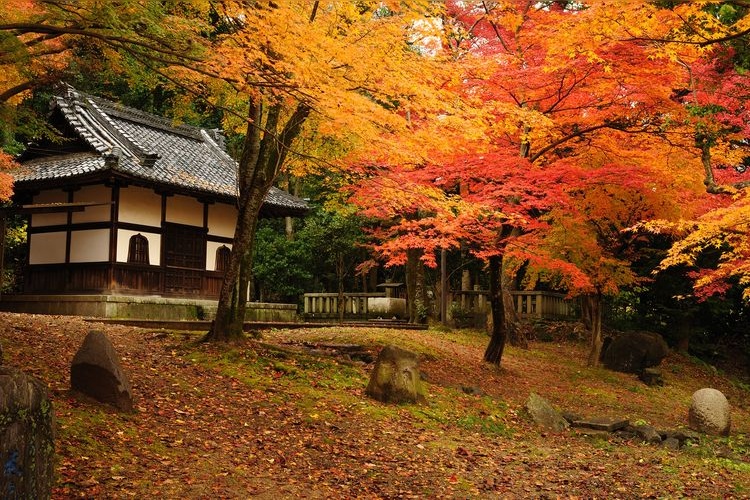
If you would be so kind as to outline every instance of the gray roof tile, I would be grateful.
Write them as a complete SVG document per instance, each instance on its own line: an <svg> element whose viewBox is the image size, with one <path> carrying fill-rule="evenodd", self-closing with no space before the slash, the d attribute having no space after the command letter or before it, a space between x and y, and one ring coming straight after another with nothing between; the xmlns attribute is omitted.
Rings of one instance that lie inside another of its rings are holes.
<svg viewBox="0 0 750 500"><path fill-rule="evenodd" d="M237 165L218 141L219 133L185 125L174 125L170 120L79 92L69 86L64 94L53 99L53 109L58 109L75 131L91 148L91 152L44 157L24 162L20 168L11 172L17 184L37 181L70 179L80 176L110 170L157 184L172 186L222 197L236 198ZM265 212L280 215L299 215L307 209L307 204L302 200L273 187L265 199ZM104 161L107 156L117 161Z"/></svg>

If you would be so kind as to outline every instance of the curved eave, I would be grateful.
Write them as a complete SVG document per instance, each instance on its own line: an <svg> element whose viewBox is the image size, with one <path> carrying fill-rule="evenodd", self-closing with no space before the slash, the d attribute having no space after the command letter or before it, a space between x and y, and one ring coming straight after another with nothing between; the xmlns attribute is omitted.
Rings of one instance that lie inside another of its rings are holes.
<svg viewBox="0 0 750 500"><path fill-rule="evenodd" d="M145 187L160 191L181 195L189 196L204 200L233 204L237 201L237 197L205 190L193 189L169 183L156 183L134 176L113 170L91 172L87 174L49 179L20 180L14 183L14 190L18 193L48 189L66 189L88 184L121 182L125 184ZM290 204L276 203L272 201L266 200L260 210L260 218L303 217L309 212L309 207L298 203Z"/></svg>

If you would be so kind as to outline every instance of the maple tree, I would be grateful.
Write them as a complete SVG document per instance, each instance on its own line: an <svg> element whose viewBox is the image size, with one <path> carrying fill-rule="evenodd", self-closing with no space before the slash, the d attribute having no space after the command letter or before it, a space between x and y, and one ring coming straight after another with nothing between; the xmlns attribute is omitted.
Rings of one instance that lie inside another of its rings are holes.
<svg viewBox="0 0 750 500"><path fill-rule="evenodd" d="M252 263L252 247L259 209L266 194L293 150L293 141L305 132L305 126L313 125L323 135L344 137L353 144L381 145L388 142L378 138L406 133L410 111L433 109L440 100L439 92L426 92L424 88L434 88L436 61L423 57L409 46L410 25L425 16L427 5L419 2L388 6L345 2L320 8L319 3L289 1L282 4L253 5L242 2L225 2L219 15L229 23L226 35L218 37L207 67L220 76L225 95L241 94L234 102L249 102L249 114L240 121L227 119L226 126L246 126L239 166L239 216L233 244L233 253L222 285L216 319L207 339L226 339L241 335L246 297L245 291Z"/></svg>
<svg viewBox="0 0 750 500"><path fill-rule="evenodd" d="M499 364L506 335L499 277L506 248L521 237L527 240L550 227L543 215L571 207L570 190L588 189L582 179L595 179L598 167L610 165L615 183L649 162L627 160L639 154L629 137L652 135L685 144L686 132L670 128L686 111L673 97L673 89L685 79L685 71L662 47L634 39L632 31L661 32L672 27L652 4L627 2L516 2L489 4L447 3L446 48L455 58L464 78L456 93L477 109L468 133L451 135L454 153L438 154L418 167L396 166L389 170L378 170L369 187L361 188L354 199L364 207L377 195L385 202L369 211L390 221L378 249L389 256L391 263L404 263L409 248L420 248L424 262L434 265L434 252L441 248L456 248L464 241L489 262L493 334L484 359ZM664 154L664 149L648 149L654 155Z"/></svg>
<svg viewBox="0 0 750 500"><path fill-rule="evenodd" d="M29 106L24 106L24 100L37 90L64 80L102 80L112 75L131 80L150 80L149 86L156 85L153 74L164 73L171 66L195 65L200 59L203 37L201 33L207 26L208 3L200 1L187 1L176 4L153 1L120 0L113 2L81 0L74 3L56 0L1 0L0 5L0 130L0 147L10 153L20 152L13 139L15 132L29 136L46 136L54 140L57 135ZM11 179L3 173L0 179L2 200L8 199ZM11 155L0 153L0 168L5 169L14 166Z"/></svg>
<svg viewBox="0 0 750 500"><path fill-rule="evenodd" d="M750 77L748 73L747 44L750 22L750 10L745 2L680 2L673 7L685 24L671 33L670 42L701 47L693 58L681 61L689 72L689 79L678 94L689 115L688 123L700 155L706 191L715 198L706 202L703 212L694 217L675 222L660 220L643 223L637 227L651 232L669 234L675 241L660 269L680 267L689 269L694 282L695 296L701 301L713 295L723 295L733 283L745 290L744 295L746 299L750 274L743 264L747 253L745 242L750 233L744 221L747 217L746 191L750 183L747 172L750 155L750 114ZM712 254L718 254L718 258L706 258Z"/></svg>
<svg viewBox="0 0 750 500"><path fill-rule="evenodd" d="M123 0L102 3L94 0L81 0L73 3L57 0L3 0L0 4L0 42L3 48L3 55L0 59L0 103L18 102L19 98L33 89L52 84L85 69L96 71L107 64L133 70L137 62L155 73L174 65L198 66L203 46L201 31L208 28L209 3L198 0L175 3Z"/></svg>
<svg viewBox="0 0 750 500"><path fill-rule="evenodd" d="M232 256L220 298L218 316L208 338L223 339L240 335L252 254L252 245L259 209L266 194L289 157L294 139L313 130L324 136L346 137L349 146L385 144L379 137L403 133L410 110L428 109L427 101L440 102L439 92L425 92L425 83L435 84L437 62L422 57L413 40L429 31L429 27L415 28L415 23L431 10L429 3L416 1L390 5L345 2L333 5L295 1L281 3L227 2L216 4L201 1L172 3L117 1L97 9L99 2L80 2L74 7L55 0L30 0L5 9L0 20L0 33L8 51L2 62L4 70L0 88L4 110L13 110L30 88L58 80L84 67L96 66L99 59L126 72L138 67L139 78L151 71L155 81L179 89L174 114L180 116L196 98L222 110L225 129L243 136L239 154L238 203L239 215Z"/></svg>

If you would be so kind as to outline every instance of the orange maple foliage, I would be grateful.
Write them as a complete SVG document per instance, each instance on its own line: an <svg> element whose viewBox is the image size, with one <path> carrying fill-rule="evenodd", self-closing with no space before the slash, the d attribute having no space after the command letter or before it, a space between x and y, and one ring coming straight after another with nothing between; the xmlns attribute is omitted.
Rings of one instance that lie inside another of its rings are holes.
<svg viewBox="0 0 750 500"><path fill-rule="evenodd" d="M456 57L463 72L457 95L476 110L473 129L462 137L459 130L452 136L454 151L435 156L417 167L383 166L371 173L352 199L363 206L376 205L367 212L390 220L377 247L391 263L401 263L408 248L424 248L423 261L434 265L434 250L468 244L480 257L522 256L529 247L523 258L568 274L567 286L575 293L611 293L636 279L629 270L626 252L607 241L619 230L639 221L640 217L679 216L682 205L662 202L663 195L694 201L696 178L673 168L683 162L689 170L701 172L690 126L685 126L686 108L674 98L674 91L690 76L674 53L641 38L662 36L679 23L677 18L665 16L648 2L587 2L585 6L569 2L541 3L518 1L492 4L447 3L447 49ZM613 226L604 233L596 230L598 223ZM684 57L693 56L694 50L686 47Z"/></svg>

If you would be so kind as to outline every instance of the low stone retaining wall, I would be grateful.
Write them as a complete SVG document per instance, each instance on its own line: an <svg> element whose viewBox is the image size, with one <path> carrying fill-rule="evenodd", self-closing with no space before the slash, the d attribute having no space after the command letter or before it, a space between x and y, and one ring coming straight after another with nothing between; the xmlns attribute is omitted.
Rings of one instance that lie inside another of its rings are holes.
<svg viewBox="0 0 750 500"><path fill-rule="evenodd" d="M145 296L98 295L3 295L0 301L0 311L37 314L69 315L102 318L133 319L143 319L167 321L194 320L210 320L215 316L217 301ZM253 302L247 304L246 321L278 322L294 322L297 318L297 305L292 304L258 303Z"/></svg>

